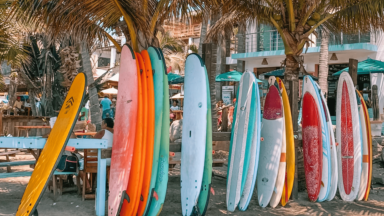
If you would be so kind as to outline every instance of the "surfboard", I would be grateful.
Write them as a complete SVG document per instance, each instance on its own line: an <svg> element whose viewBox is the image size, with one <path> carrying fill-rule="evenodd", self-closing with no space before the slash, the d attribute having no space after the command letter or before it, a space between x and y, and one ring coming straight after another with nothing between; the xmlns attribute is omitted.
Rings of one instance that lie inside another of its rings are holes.
<svg viewBox="0 0 384 216"><path fill-rule="evenodd" d="M260 154L259 165L257 177L257 189L259 205L262 207L266 207L270 201L275 187L278 171L280 160L284 126L283 105L279 91L275 85L271 85L265 99L264 110L261 131Z"/></svg>
<svg viewBox="0 0 384 216"><path fill-rule="evenodd" d="M20 204L16 213L19 216L25 216L34 214L38 214L36 209L41 199L48 184L48 180L53 174L59 161L74 127L79 113L80 112L87 84L87 78L84 73L78 73L73 81L62 106L56 121L52 129L44 147L40 155L30 179L22 197Z"/></svg>
<svg viewBox="0 0 384 216"><path fill-rule="evenodd" d="M370 121L366 104L361 94L357 91L360 100L362 105L362 108L364 112L364 118L366 129L367 145L367 151L364 150L363 154L363 163L366 163L368 167L368 171L366 172L367 176L367 181L363 199L366 201L368 200L368 196L369 196L371 182L372 172L372 138L370 125Z"/></svg>
<svg viewBox="0 0 384 216"><path fill-rule="evenodd" d="M261 114L261 109L259 93L259 88L254 74L250 72L246 72L243 74L245 81L242 82L247 82L247 78L244 74L249 74L250 79L249 80L252 84L252 92L253 92L251 100L254 100L255 119L253 129L253 134L250 145L249 165L247 173L243 173L245 180L244 188L240 198L240 201L238 206L240 211L244 211L247 209L253 194L255 184L257 175L259 159L260 148Z"/></svg>
<svg viewBox="0 0 384 216"><path fill-rule="evenodd" d="M194 214L197 210L196 205L201 190L206 150L207 117L207 94L206 71L202 60L197 54L190 54L187 58L185 64L184 93L184 109L183 124L181 158L181 193L182 215L187 216Z"/></svg>
<svg viewBox="0 0 384 216"><path fill-rule="evenodd" d="M117 96L114 137L111 160L108 203L108 215L116 215L123 199L126 195L131 168L131 164L135 142L136 132L136 125L138 109L138 76L136 62L136 58L132 49L129 45L124 45L122 49L121 56L120 74L119 76L120 82L127 84L120 86Z"/></svg>
<svg viewBox="0 0 384 216"><path fill-rule="evenodd" d="M147 125L147 88L144 63L140 53L135 53L137 64L136 62L137 67L139 96L138 117L137 118L136 137L131 168L131 174L129 178L128 186L126 192L129 198L129 201L127 200L124 201L119 215L131 215L136 214L140 197L142 185L143 176L144 172L143 171L145 159L145 148Z"/></svg>
<svg viewBox="0 0 384 216"><path fill-rule="evenodd" d="M328 107L323 93L321 93L322 104L324 108L328 127L328 131L330 143L331 159L331 181L329 193L327 199L329 201L333 200L335 196L337 190L338 174L337 159L337 155L335 137L334 135L332 123Z"/></svg>
<svg viewBox="0 0 384 216"><path fill-rule="evenodd" d="M359 118L355 89L351 78L349 74L343 71L339 78L337 90L336 125L337 123L336 132L336 140L339 145L337 146L339 176L338 187L341 198L345 201L351 201L355 200L358 194L360 184L361 166L362 162L361 155L361 144Z"/></svg>
<svg viewBox="0 0 384 216"><path fill-rule="evenodd" d="M138 212L137 210L138 215L143 215L144 213L146 204L148 200L148 196L150 187L152 168L153 155L154 151L155 127L155 108L154 87L153 74L154 70L152 68L150 57L147 50L143 50L141 53L145 67L146 71L145 72L145 77L147 80L147 137L147 141L143 144L146 145L145 156L144 173L141 194L139 202Z"/></svg>
<svg viewBox="0 0 384 216"><path fill-rule="evenodd" d="M147 202L146 202L144 215L146 215L149 209L148 208L150 204L154 198L155 193L155 189L157 178L159 160L160 150L160 145L162 130L163 123L164 103L164 78L163 71L164 69L161 55L157 49L153 47L149 47L148 52L150 59L152 68L154 71L153 77L155 100L155 129L154 142L152 163L152 167L150 184L149 191L147 198Z"/></svg>
<svg viewBox="0 0 384 216"><path fill-rule="evenodd" d="M358 105L359 115L361 128L362 136L362 152L363 156L362 171L360 182L359 192L357 198L358 201L363 200L368 186L368 179L370 166L369 155L369 144L370 144L368 136L369 135L368 130L366 123L365 111L364 106L365 106L365 102L360 93L356 90Z"/></svg>
<svg viewBox="0 0 384 216"><path fill-rule="evenodd" d="M199 214L203 216L205 215L207 210L209 201L211 185L212 175L212 124L211 103L210 92L208 76L207 71L205 65L204 66L206 79L207 93L207 122L206 143L205 158L203 175L201 191L200 192L198 202L198 206ZM202 58L200 62L203 62Z"/></svg>
<svg viewBox="0 0 384 216"><path fill-rule="evenodd" d="M322 154L323 150L322 141L322 135L321 112L324 111L320 109L317 99L316 91L309 78L305 77L303 85L302 112L302 129L303 149L304 165L308 197L310 201L314 202L318 199L322 182L323 158Z"/></svg>
<svg viewBox="0 0 384 216"><path fill-rule="evenodd" d="M150 206L147 215L154 216L159 215L162 209L166 195L168 179L169 159L169 131L170 121L169 117L170 113L169 96L169 90L167 72L164 57L160 48L156 48L161 57L162 62L163 86L163 90L164 94L163 101L163 116L161 136L160 144L159 159L157 176L155 189L154 192L154 199L151 200Z"/></svg>
<svg viewBox="0 0 384 216"><path fill-rule="evenodd" d="M257 134L255 130L256 122L256 80L253 74L249 72L245 72L242 76L239 84L238 103L236 114L236 122L233 123L233 138L231 138L230 159L228 165L227 190L227 194L226 198L228 211L234 211L239 203L243 192L248 193L246 197L242 208L245 210L247 207L246 203L250 192L253 176L257 173L254 173L254 168L252 167L248 176L248 172L251 159L252 161L251 165L256 166L256 152L258 148L256 141L254 144L254 149L252 149L253 142L256 138ZM248 184L246 184L248 178Z"/></svg>
<svg viewBox="0 0 384 216"><path fill-rule="evenodd" d="M320 192L317 201L320 202L324 201L328 196L330 187L331 179L331 162L330 143L328 127L327 123L327 119L325 115L326 110L322 102L320 93L321 91L319 86L313 80L310 76L305 76L303 84L305 91L311 92L315 97L315 101L318 108L321 121L322 139L322 166L321 183Z"/></svg>
<svg viewBox="0 0 384 216"><path fill-rule="evenodd" d="M289 199L292 192L293 184L294 180L295 166L295 153L294 136L292 119L290 105L288 96L283 82L280 78L276 78L279 85L281 91L284 110L285 135L286 145L286 171L284 184L281 199L281 206L285 206Z"/></svg>

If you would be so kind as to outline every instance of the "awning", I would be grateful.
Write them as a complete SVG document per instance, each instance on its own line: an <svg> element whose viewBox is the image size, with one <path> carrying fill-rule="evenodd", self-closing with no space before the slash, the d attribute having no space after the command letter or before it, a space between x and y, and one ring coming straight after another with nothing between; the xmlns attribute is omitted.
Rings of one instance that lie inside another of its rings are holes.
<svg viewBox="0 0 384 216"><path fill-rule="evenodd" d="M281 69L276 69L276 70L265 73L264 73L261 75L267 76L284 77L285 69L286 68L279 68ZM311 79L318 80L318 78L314 76L310 75L313 78ZM304 75L302 74L300 74L299 77L299 79L302 79Z"/></svg>
<svg viewBox="0 0 384 216"><path fill-rule="evenodd" d="M175 84L184 83L184 77L180 75L172 73L168 73L168 82L169 86L171 84Z"/></svg>
<svg viewBox="0 0 384 216"><path fill-rule="evenodd" d="M118 92L118 90L112 87L112 88L107 89L100 91L103 92L105 94L117 94Z"/></svg>
<svg viewBox="0 0 384 216"><path fill-rule="evenodd" d="M185 96L181 95L181 93L179 93L171 97L169 98L171 99L183 99L184 97Z"/></svg>
<svg viewBox="0 0 384 216"><path fill-rule="evenodd" d="M218 82L230 81L231 82L236 81L234 82L239 82L243 73L239 72L234 70L235 71L230 71L216 76L215 81ZM262 82L261 80L257 79L255 80L259 83Z"/></svg>
<svg viewBox="0 0 384 216"><path fill-rule="evenodd" d="M384 62L369 58L365 60L358 63L358 66L357 71L358 75L370 74L371 73L384 73ZM332 74L334 75L332 76L340 76L342 72L349 72L349 67Z"/></svg>

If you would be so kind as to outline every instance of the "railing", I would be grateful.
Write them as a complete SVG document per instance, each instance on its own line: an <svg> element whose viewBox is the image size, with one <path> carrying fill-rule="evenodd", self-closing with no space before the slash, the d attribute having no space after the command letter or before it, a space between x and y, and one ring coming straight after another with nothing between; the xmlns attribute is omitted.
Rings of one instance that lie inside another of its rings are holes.
<svg viewBox="0 0 384 216"><path fill-rule="evenodd" d="M245 52L254 52L269 51L284 50L284 45L282 40L277 30L267 30L269 31L264 31L253 33L249 33L245 34ZM353 35L347 35L341 34L340 37L331 36L329 44L332 45L338 45L360 43L374 43L374 39L373 41L370 33L366 33L362 34L360 33ZM320 46L321 42L321 36L317 37L311 34L310 39L316 43L310 43L310 47L316 47ZM238 37L234 37L236 38L232 42L233 53L238 53Z"/></svg>

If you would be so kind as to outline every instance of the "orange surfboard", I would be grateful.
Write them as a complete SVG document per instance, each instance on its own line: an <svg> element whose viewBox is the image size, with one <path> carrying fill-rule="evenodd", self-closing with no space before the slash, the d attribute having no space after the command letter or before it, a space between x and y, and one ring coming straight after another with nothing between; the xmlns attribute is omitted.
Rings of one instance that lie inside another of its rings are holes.
<svg viewBox="0 0 384 216"><path fill-rule="evenodd" d="M147 82L147 106L148 106L146 115L147 117L147 129L146 127L147 134L146 143L143 144L146 145L144 171L141 194L141 198L139 202L138 215L140 216L144 214L145 208L147 203L150 186L151 177L152 171L152 164L154 147L155 125L155 106L154 91L153 74L153 70L151 64L150 58L147 50L143 50L141 53L144 63L146 71L145 70Z"/></svg>
<svg viewBox="0 0 384 216"><path fill-rule="evenodd" d="M138 68L139 82L139 93L141 108L139 105L139 110L137 118L137 132L136 136L141 138L137 139L136 140L134 148L133 158L131 168L131 172L128 184L127 193L129 198L129 202L124 202L121 211L120 215L129 216L136 216L139 204L139 200L141 199L141 192L144 173L145 155L146 150L147 128L147 86L146 71L143 59L140 53L135 53L137 61Z"/></svg>

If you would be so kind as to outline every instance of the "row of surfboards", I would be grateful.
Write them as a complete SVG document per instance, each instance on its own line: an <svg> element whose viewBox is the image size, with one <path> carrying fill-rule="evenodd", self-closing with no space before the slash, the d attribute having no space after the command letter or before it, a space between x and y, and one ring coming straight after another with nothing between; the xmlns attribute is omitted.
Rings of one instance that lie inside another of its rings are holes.
<svg viewBox="0 0 384 216"><path fill-rule="evenodd" d="M227 192L226 202L228 211L234 211L237 207L242 211L246 210L252 197L255 184L257 185L258 200L261 207L266 207L269 203L271 207L276 207L280 201L283 207L288 200L292 191L295 166L294 138L290 108L287 94L283 82L278 78L270 78L270 87L265 99L263 117L261 114L261 107L259 95L259 89L254 74L250 72L245 72L240 80L238 98L235 107L228 163Z"/></svg>
<svg viewBox="0 0 384 216"><path fill-rule="evenodd" d="M240 80L238 98L235 107L228 163L227 191L226 202L228 211L233 211L238 207L242 212L247 209L253 193L255 184L257 186L258 202L261 207L269 206L276 207L280 203L285 206L290 197L293 187L295 167L295 154L293 126L289 101L285 87L281 79L273 77L269 78L269 90L266 96L262 116L260 106L259 91L254 73L245 72ZM338 84L336 142L328 108L324 96L319 87L310 76L305 76L303 81L302 108L302 131L304 163L307 191L309 200L320 202L333 199L338 187L341 198L346 201L368 199L372 169L371 135L368 112L363 98L354 88L353 83L348 73L343 73L340 77Z"/></svg>
<svg viewBox="0 0 384 216"><path fill-rule="evenodd" d="M139 53L133 51L129 45L124 45L121 52L120 83L117 98L114 135L111 160L108 205L108 215L123 215L127 216L140 215L158 215L161 211L165 198L168 180L169 146L169 93L165 62L161 49L152 47Z"/></svg>
<svg viewBox="0 0 384 216"><path fill-rule="evenodd" d="M349 74L345 72L339 76L337 91L336 124L336 140L335 138L328 108L324 97L318 85L314 82L310 76L304 77L303 86L302 109L302 132L303 144L304 166L308 196L311 201L317 201L332 200L336 193L337 188L342 199L348 201L368 199L370 189L372 172L372 145L370 123L366 104L362 96L354 87L353 82Z"/></svg>

